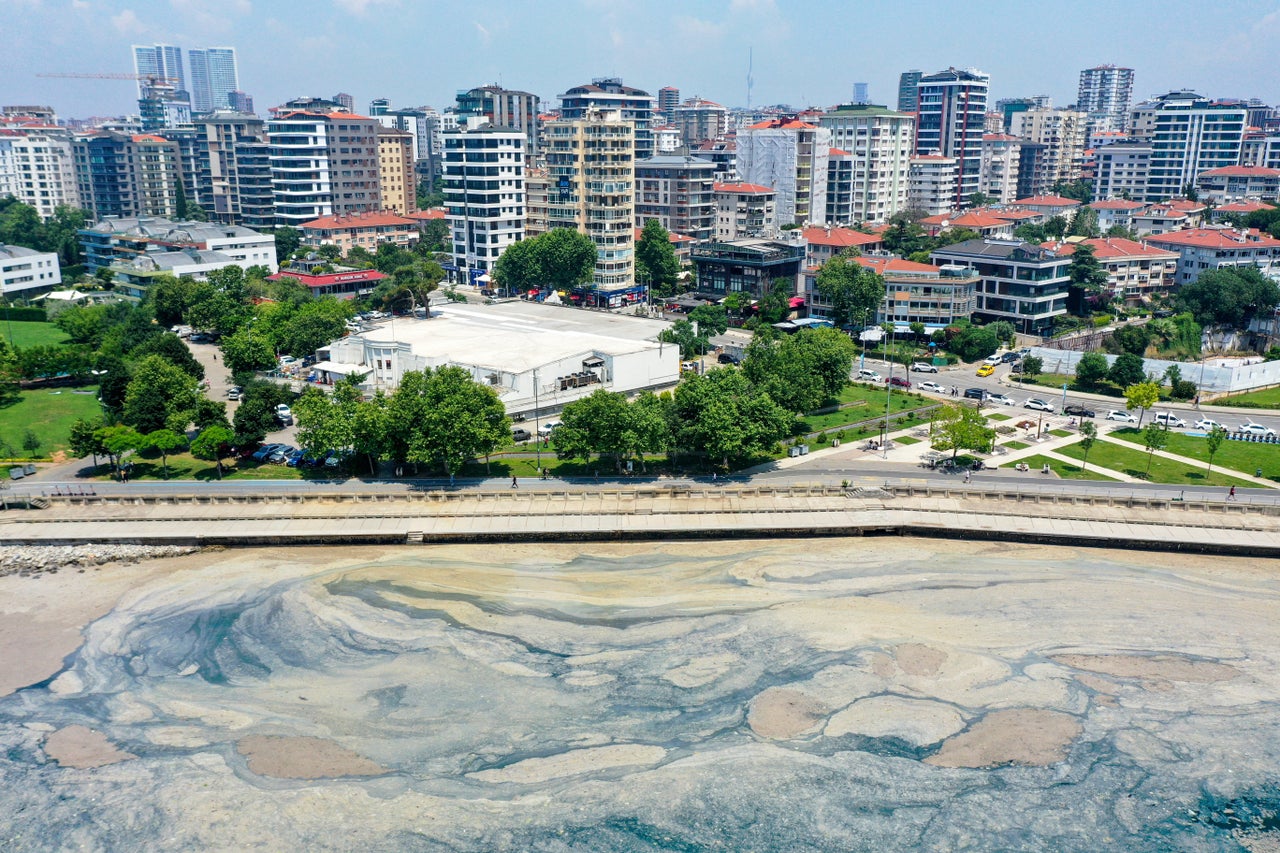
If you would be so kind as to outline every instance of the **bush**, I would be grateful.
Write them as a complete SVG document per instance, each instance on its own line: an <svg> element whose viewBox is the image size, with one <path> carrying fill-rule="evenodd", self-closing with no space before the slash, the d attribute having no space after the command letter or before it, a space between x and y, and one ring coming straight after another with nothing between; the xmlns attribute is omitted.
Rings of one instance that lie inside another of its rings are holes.
<svg viewBox="0 0 1280 853"><path fill-rule="evenodd" d="M4 309L5 317L11 321L23 321L46 322L48 319L45 309L38 307L9 307Z"/></svg>
<svg viewBox="0 0 1280 853"><path fill-rule="evenodd" d="M1189 400L1196 396L1197 392L1197 387L1195 383L1188 380L1179 380L1173 383L1171 390L1171 397L1175 400Z"/></svg>

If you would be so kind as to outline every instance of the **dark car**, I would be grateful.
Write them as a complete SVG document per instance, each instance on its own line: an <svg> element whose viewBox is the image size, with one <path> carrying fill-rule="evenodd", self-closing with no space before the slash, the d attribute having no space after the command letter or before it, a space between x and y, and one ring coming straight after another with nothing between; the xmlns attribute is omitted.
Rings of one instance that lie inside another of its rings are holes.
<svg viewBox="0 0 1280 853"><path fill-rule="evenodd" d="M1002 363L1010 364L1019 361L1023 356L1017 352L1007 352L1002 355L1001 359Z"/></svg>
<svg viewBox="0 0 1280 853"><path fill-rule="evenodd" d="M985 389L974 387L965 389L963 396L966 398L984 400L988 393Z"/></svg>
<svg viewBox="0 0 1280 853"><path fill-rule="evenodd" d="M1096 417L1096 412L1081 405L1075 404L1071 404L1064 407L1063 414L1070 416L1085 417L1092 418Z"/></svg>
<svg viewBox="0 0 1280 853"><path fill-rule="evenodd" d="M737 357L727 353L722 353L718 355L717 361L721 364L739 364L739 360Z"/></svg>
<svg viewBox="0 0 1280 853"><path fill-rule="evenodd" d="M886 379L886 382L891 385L896 387L909 388L911 387L911 381L902 377L894 376Z"/></svg>
<svg viewBox="0 0 1280 853"><path fill-rule="evenodd" d="M532 438L532 434L528 430L521 428L514 428L512 432L513 441L518 442L527 442Z"/></svg>

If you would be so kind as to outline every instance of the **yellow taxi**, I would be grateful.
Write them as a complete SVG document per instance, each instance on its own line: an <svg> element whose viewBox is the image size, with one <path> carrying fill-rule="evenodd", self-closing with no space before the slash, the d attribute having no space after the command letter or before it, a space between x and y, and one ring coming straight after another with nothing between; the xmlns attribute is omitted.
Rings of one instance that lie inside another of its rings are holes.
<svg viewBox="0 0 1280 853"><path fill-rule="evenodd" d="M992 375L995 370L994 366L990 364L983 364L977 371L977 376L982 377L986 377Z"/></svg>

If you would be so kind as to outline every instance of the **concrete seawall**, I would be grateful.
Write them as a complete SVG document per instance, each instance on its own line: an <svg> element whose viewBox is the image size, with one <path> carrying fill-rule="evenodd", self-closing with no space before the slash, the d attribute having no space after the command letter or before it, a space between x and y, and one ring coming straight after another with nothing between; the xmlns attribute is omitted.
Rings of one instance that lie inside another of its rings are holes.
<svg viewBox="0 0 1280 853"><path fill-rule="evenodd" d="M376 491L294 494L135 496L57 496L41 498L42 507L0 514L0 541L13 544L69 544L81 542L199 545L277 545L379 543L509 542L898 535L1082 545L1269 557L1280 556L1280 507L1208 500L1184 501L1155 497L1100 496L1086 491L1047 494L997 487L956 488L908 485L855 489L821 486L746 486L716 488L643 486L580 491L548 489L390 493Z"/></svg>

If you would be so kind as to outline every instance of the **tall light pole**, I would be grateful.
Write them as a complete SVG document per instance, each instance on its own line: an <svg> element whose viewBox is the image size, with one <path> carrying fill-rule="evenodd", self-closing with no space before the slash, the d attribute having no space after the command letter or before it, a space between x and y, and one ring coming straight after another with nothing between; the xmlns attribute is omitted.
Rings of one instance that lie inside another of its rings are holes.
<svg viewBox="0 0 1280 853"><path fill-rule="evenodd" d="M538 369L534 367L533 374L535 404L535 431L534 436L538 470L540 477L542 473L541 456L540 415L539 402L539 392Z"/></svg>

